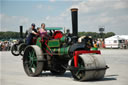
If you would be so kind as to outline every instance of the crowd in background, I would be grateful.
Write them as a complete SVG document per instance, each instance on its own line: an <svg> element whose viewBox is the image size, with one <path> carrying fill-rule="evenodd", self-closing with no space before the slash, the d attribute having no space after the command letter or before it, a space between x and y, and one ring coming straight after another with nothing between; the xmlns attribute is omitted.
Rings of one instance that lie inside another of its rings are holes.
<svg viewBox="0 0 128 85"><path fill-rule="evenodd" d="M93 42L93 46L96 48L105 48L105 46L104 41L100 40L94 40Z"/></svg>
<svg viewBox="0 0 128 85"><path fill-rule="evenodd" d="M11 41L0 41L0 51L10 51L13 44L15 44L15 42Z"/></svg>
<svg viewBox="0 0 128 85"><path fill-rule="evenodd" d="M105 41L98 39L100 40L94 40L93 42L93 46L96 48L107 48L105 42ZM121 41L118 45L120 50L121 49L128 49L128 40L121 40Z"/></svg>

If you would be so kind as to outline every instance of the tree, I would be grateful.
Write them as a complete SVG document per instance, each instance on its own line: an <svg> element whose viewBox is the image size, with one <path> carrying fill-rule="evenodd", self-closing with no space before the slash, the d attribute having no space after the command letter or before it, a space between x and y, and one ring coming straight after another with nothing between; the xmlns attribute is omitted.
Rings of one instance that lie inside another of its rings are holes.
<svg viewBox="0 0 128 85"><path fill-rule="evenodd" d="M113 32L109 32L105 34L105 38L107 38L115 35L115 33Z"/></svg>
<svg viewBox="0 0 128 85"><path fill-rule="evenodd" d="M79 38L81 36L92 36L93 39L101 38L101 37L100 33L94 32L79 32L78 34ZM115 35L115 33L111 32L107 32L109 33L102 33L102 37L105 38L110 37Z"/></svg>
<svg viewBox="0 0 128 85"><path fill-rule="evenodd" d="M18 39L20 36L19 37L20 33L18 32L14 32L9 31L5 32L0 32L0 39L5 39L6 40L11 38Z"/></svg>

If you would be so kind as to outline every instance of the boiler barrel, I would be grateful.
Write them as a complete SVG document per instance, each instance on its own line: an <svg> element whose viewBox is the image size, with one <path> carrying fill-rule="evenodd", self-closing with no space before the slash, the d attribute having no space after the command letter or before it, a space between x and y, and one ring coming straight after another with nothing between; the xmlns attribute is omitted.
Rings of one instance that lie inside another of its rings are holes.
<svg viewBox="0 0 128 85"><path fill-rule="evenodd" d="M68 54L70 46L67 47L55 48L51 49L54 53L58 53L56 54L62 56L64 55L68 55L64 57L69 57L69 54Z"/></svg>

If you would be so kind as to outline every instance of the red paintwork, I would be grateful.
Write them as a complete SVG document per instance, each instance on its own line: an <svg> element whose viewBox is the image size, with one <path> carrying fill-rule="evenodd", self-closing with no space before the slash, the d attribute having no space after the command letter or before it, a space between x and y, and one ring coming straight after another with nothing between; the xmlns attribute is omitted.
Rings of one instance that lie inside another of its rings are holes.
<svg viewBox="0 0 128 85"><path fill-rule="evenodd" d="M53 37L53 39L63 38L62 37L63 35L61 31L55 31L52 37Z"/></svg>
<svg viewBox="0 0 128 85"><path fill-rule="evenodd" d="M33 37L32 42L33 45L37 44L36 43L37 37Z"/></svg>
<svg viewBox="0 0 128 85"><path fill-rule="evenodd" d="M43 48L45 51L47 53L51 56L53 56L52 52L50 48L47 44L49 39L45 40L44 40L42 36L42 38L39 42L43 43L41 44L45 43L43 44L47 46L45 47L49 48L47 50L44 46ZM55 31L52 37L54 39L62 38L63 37L63 33L60 31Z"/></svg>
<svg viewBox="0 0 128 85"><path fill-rule="evenodd" d="M83 54L92 53L101 54L101 52L99 51L91 51L83 50L81 51L75 51L74 54L74 66L77 67L78 67L78 55Z"/></svg>
<svg viewBox="0 0 128 85"><path fill-rule="evenodd" d="M49 49L47 49L44 47L42 48L46 51L45 52L52 56L54 55L51 53L51 50L47 44L49 39L48 40L44 40L43 38L38 42L44 43L44 45L47 45L45 46ZM46 42L44 42L44 41L45 41Z"/></svg>
<svg viewBox="0 0 128 85"><path fill-rule="evenodd" d="M47 53L52 56L54 55L50 52L49 51L51 51L51 50L47 44L48 40L46 43L45 41L45 44L48 48L49 50L48 52L48 50L44 48Z"/></svg>

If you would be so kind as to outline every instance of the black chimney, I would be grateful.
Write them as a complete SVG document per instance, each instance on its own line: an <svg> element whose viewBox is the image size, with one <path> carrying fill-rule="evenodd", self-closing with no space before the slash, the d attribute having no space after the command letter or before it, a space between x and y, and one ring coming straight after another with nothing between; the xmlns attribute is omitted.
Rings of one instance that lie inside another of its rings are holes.
<svg viewBox="0 0 128 85"><path fill-rule="evenodd" d="M78 36L78 20L77 13L78 9L77 8L73 8L71 9L72 21L72 32L73 36Z"/></svg>
<svg viewBox="0 0 128 85"><path fill-rule="evenodd" d="M23 36L23 26L20 26L20 37L22 40Z"/></svg>

